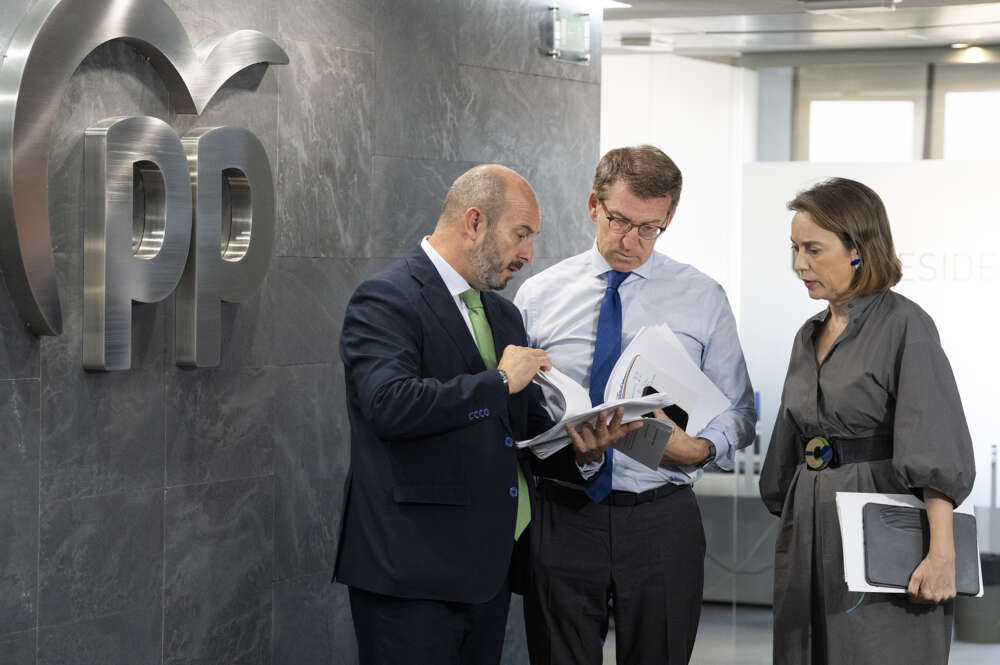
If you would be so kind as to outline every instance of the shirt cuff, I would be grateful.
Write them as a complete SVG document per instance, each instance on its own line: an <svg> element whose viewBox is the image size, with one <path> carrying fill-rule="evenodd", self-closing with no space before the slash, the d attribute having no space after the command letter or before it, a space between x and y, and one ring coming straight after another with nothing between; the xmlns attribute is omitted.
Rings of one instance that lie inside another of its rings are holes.
<svg viewBox="0 0 1000 665"><path fill-rule="evenodd" d="M715 429L710 427L702 431L698 436L709 440L715 445L716 451L716 456L712 464L723 470L730 470L734 468L733 451L733 447L725 433L721 430Z"/></svg>
<svg viewBox="0 0 1000 665"><path fill-rule="evenodd" d="M576 463L576 465L582 477L587 481L599 472L605 461L603 460L592 462L587 462L583 464Z"/></svg>

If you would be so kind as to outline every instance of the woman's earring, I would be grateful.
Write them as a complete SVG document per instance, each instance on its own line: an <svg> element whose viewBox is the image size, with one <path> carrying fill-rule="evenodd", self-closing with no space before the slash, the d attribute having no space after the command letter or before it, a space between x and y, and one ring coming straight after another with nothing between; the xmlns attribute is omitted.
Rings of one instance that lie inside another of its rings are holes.
<svg viewBox="0 0 1000 665"><path fill-rule="evenodd" d="M856 258L852 260L850 264L853 268L857 269L861 263L861 259L860 258Z"/></svg>

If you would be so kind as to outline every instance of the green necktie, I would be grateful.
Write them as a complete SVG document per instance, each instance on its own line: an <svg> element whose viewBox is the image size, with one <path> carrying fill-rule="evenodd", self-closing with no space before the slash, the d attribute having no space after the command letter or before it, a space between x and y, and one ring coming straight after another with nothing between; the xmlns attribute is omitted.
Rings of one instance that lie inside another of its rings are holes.
<svg viewBox="0 0 1000 665"><path fill-rule="evenodd" d="M487 369L496 369L498 365L491 328L485 314L480 294L476 289L470 289L459 294L461 299L468 309L476 343ZM518 492L518 502L514 536L515 540L519 538L530 520L530 503L527 483L519 464L517 468Z"/></svg>

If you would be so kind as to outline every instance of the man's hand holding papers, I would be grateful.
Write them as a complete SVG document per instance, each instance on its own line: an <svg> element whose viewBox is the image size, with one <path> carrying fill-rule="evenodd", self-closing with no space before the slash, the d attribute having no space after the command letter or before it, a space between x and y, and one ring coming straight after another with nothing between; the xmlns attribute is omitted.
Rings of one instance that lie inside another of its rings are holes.
<svg viewBox="0 0 1000 665"><path fill-rule="evenodd" d="M621 422L624 415L624 408L620 406L615 411L609 423L606 419L608 411L599 415L594 424L587 422L582 423L578 429L576 425L567 424L564 429L574 445L575 459L578 465L603 461L604 452L607 447L627 434L642 427L642 422L636 421L625 424Z"/></svg>
<svg viewBox="0 0 1000 665"><path fill-rule="evenodd" d="M537 375L534 380L542 389L551 416L559 422L549 430L530 440L517 442L519 447L530 447L539 458L546 458L570 442L566 426L594 421L603 411L605 424L610 420L609 409L622 409L621 423L628 424L642 419L645 426L615 441L613 447L652 469L661 465L674 467L686 472L695 468L708 454L707 443L687 433L699 433L716 416L731 406L729 401L692 360L668 326L661 325L642 329L620 356L608 380L603 404L593 407L585 389L554 367ZM676 406L687 421L683 428L665 415L663 408ZM652 412L657 418L642 418Z"/></svg>

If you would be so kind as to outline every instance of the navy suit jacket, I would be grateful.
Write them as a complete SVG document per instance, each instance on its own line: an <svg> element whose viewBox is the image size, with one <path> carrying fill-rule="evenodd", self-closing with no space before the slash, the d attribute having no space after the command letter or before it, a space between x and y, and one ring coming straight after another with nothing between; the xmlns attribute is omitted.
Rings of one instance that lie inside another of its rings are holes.
<svg viewBox="0 0 1000 665"><path fill-rule="evenodd" d="M419 248L361 284L347 307L340 343L351 429L351 469L347 479L335 578L347 585L390 596L474 603L489 600L500 590L510 568L516 512L519 453L513 441L527 438L552 424L541 406L541 392L533 385L512 397L496 371L487 371L474 340L443 280L423 250ZM522 319L512 302L486 291L481 296L492 329L498 360L507 344L528 345ZM545 474L581 481L568 447L542 464Z"/></svg>

